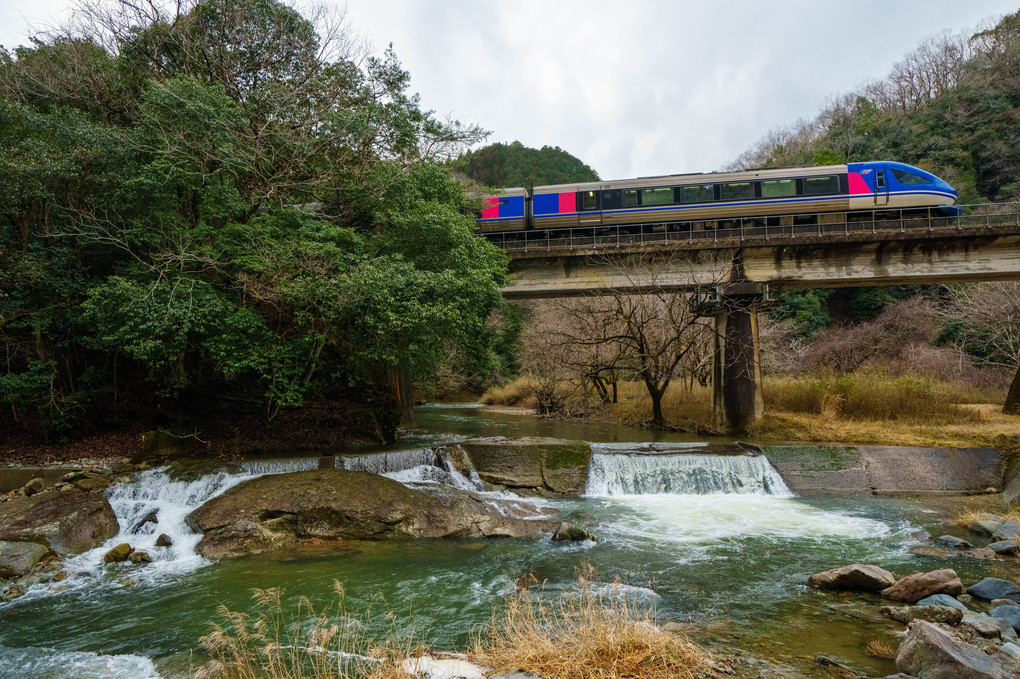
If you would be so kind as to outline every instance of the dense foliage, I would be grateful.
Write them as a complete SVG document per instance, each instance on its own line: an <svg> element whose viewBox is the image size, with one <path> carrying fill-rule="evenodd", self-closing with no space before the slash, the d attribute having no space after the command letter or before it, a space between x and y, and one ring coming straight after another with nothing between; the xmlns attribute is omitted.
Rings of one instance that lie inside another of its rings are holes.
<svg viewBox="0 0 1020 679"><path fill-rule="evenodd" d="M454 170L482 185L493 188L526 187L594 181L601 179L593 169L571 154L556 147L545 146L540 149L529 148L516 141L510 144L495 143L464 154L452 163Z"/></svg>
<svg viewBox="0 0 1020 679"><path fill-rule="evenodd" d="M6 420L36 431L81 433L128 420L199 417L223 406L243 407L267 420L314 399L368 402L391 408L396 373L427 380L455 345L461 361L480 374L496 368L493 346L500 338L485 323L499 303L506 256L473 234L473 220L462 213L463 191L441 164L485 135L481 130L438 122L408 91L408 76L391 52L377 58L355 51L344 26L322 13L309 19L276 0L193 0L162 10L119 2L85 7L75 27L0 56L0 331L4 355L0 389Z"/></svg>

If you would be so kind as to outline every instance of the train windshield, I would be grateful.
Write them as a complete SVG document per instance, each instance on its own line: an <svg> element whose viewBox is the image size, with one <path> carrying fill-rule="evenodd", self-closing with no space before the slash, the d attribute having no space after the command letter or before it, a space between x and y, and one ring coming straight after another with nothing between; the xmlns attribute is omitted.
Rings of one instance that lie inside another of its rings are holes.
<svg viewBox="0 0 1020 679"><path fill-rule="evenodd" d="M930 184L931 180L914 173L904 170L896 168L892 168L892 171L897 180L902 184L907 185Z"/></svg>

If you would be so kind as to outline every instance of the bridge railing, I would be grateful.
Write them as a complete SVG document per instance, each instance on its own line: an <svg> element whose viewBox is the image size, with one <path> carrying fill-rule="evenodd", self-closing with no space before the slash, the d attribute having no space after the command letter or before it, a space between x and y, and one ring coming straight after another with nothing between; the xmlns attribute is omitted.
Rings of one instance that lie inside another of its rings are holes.
<svg viewBox="0 0 1020 679"><path fill-rule="evenodd" d="M877 240L896 232L922 236L943 236L955 231L993 230L1002 227L1020 229L1020 202L960 206L963 213L954 217L943 216L938 208L929 208L923 211L912 210L908 213L884 210L843 214L785 215L712 221L717 227L706 228L706 222L681 222L579 227L544 231L524 231L485 235L489 240L512 254L517 253L589 250L595 251L647 246L665 246L708 247L719 243L728 245L745 241L771 241L804 243L854 235L856 240L871 235Z"/></svg>

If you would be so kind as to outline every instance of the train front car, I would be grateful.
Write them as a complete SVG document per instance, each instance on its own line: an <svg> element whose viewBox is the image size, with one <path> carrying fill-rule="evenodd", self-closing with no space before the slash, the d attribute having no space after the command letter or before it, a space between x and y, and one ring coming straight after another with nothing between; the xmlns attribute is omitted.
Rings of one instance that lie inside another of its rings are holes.
<svg viewBox="0 0 1020 679"><path fill-rule="evenodd" d="M497 195L482 197L481 211L476 214L476 233L485 234L507 232L523 232L527 224L529 196L525 188L509 188L500 191Z"/></svg>
<svg viewBox="0 0 1020 679"><path fill-rule="evenodd" d="M954 206L958 196L957 191L945 181L934 175L918 168L903 163L879 161L877 162L852 163L847 166L851 210L900 210L907 211L920 209L937 208L940 215L955 216L961 211Z"/></svg>

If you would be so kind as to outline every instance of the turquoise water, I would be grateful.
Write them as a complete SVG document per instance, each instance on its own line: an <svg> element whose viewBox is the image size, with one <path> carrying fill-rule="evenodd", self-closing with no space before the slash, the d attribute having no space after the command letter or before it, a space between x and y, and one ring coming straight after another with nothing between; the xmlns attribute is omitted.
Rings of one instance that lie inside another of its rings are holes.
<svg viewBox="0 0 1020 679"><path fill-rule="evenodd" d="M907 552L913 532L938 520L913 503L884 499L801 499L781 492L669 493L616 494L624 485L602 487L597 496L550 502L565 516L599 535L599 543L553 543L547 539L351 543L339 551L309 549L289 554L210 563L185 552L133 571L98 565L96 556L76 561L80 573L67 581L65 592L46 586L13 603L0 605L0 677L178 677L202 660L199 638L210 631L219 606L252 611L251 588L283 587L290 602L303 595L319 608L334 600L333 581L345 584L348 611L370 611L380 632L389 624L381 613L392 611L401 630L415 629L415 638L442 648L462 648L472 630L485 623L519 574L531 572L552 587L570 588L577 567L590 563L600 584L620 579L635 597L654 600L661 617L700 622L727 621L727 643L757 648L795 663L797 656L825 653L863 672L882 674L894 672L890 663L865 656L862 645L870 638L888 638L893 628L881 623L862 623L858 610L840 598L808 591L804 584L811 573L852 562L873 562L901 574L926 568ZM477 408L423 407L417 445L478 435L549 435L617 443L659 441L690 444L692 439L619 427L552 422L519 415L489 414ZM207 478L182 489L182 494L214 492ZM984 575L983 567L952 562L964 574ZM120 489L111 498L140 497Z"/></svg>

